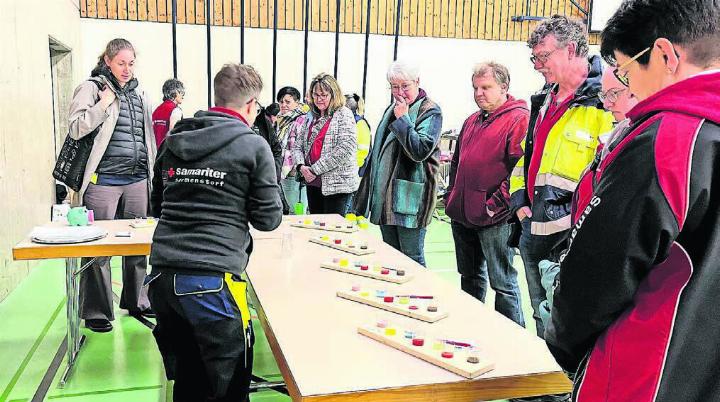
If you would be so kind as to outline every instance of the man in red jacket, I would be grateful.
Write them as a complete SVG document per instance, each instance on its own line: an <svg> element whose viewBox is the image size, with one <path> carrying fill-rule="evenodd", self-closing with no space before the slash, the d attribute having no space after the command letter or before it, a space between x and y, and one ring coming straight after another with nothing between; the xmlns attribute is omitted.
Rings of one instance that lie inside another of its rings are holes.
<svg viewBox="0 0 720 402"><path fill-rule="evenodd" d="M475 101L480 109L466 120L459 136L451 164L450 183L446 198L446 213L452 220L452 228L456 251L457 266L461 276L461 286L464 291L484 302L489 278L490 285L496 293L495 310L524 327L516 270L512 264L513 251L506 243L511 231L507 221L511 215L509 208L509 175L523 153L521 143L528 129L529 111L525 101L515 99L508 94L510 79L509 72L505 66L493 62L476 65L472 78Z"/></svg>

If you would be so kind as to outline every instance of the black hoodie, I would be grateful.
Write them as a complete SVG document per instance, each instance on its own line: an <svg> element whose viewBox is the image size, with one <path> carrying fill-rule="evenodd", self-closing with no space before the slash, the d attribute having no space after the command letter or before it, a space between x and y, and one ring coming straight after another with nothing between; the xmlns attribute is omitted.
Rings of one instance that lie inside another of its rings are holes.
<svg viewBox="0 0 720 402"><path fill-rule="evenodd" d="M267 142L236 117L217 112L201 111L192 118L180 120L160 148L155 166L154 186L151 201L154 215L160 219L153 238L150 263L156 269L170 269L184 271L203 271L239 274L245 269L252 246L248 223L258 230L267 231L275 229L281 223L282 211L276 179L275 164Z"/></svg>

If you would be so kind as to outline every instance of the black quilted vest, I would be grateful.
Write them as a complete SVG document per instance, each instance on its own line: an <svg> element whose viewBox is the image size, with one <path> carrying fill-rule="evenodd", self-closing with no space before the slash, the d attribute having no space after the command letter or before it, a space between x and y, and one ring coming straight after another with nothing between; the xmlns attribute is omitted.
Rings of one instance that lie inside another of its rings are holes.
<svg viewBox="0 0 720 402"><path fill-rule="evenodd" d="M138 83L134 78L122 88L117 85L113 76L110 80L115 88L116 95L120 102L120 112L110 141L96 171L101 174L148 176L148 154L145 139L144 112L142 100L136 90Z"/></svg>

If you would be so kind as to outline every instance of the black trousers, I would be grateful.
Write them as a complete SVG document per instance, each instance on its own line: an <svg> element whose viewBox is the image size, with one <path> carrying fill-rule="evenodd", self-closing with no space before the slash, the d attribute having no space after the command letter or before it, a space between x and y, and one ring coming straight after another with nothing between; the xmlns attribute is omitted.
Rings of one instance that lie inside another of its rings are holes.
<svg viewBox="0 0 720 402"><path fill-rule="evenodd" d="M157 315L157 325L153 332L163 358L168 379L175 380L172 399L176 402L238 402L247 401L252 372L254 336L251 323L244 329L241 311L225 279L219 276L185 275L164 272L158 276L149 278L149 295L153 308Z"/></svg>
<svg viewBox="0 0 720 402"><path fill-rule="evenodd" d="M324 196L321 191L321 187L307 186L307 194L310 214L339 214L344 216L347 211L347 207L348 201L352 194L337 194Z"/></svg>

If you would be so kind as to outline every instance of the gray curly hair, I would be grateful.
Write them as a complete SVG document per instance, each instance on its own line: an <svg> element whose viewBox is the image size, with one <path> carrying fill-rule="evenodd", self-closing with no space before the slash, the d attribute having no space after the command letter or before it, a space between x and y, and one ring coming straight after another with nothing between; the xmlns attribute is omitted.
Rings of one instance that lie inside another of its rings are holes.
<svg viewBox="0 0 720 402"><path fill-rule="evenodd" d="M561 46L565 46L571 43L576 43L576 56L581 57L587 57L589 50L587 29L585 24L581 20L560 15L555 15L544 20L535 28L528 41L528 45L531 49L535 47L549 35L554 35Z"/></svg>
<svg viewBox="0 0 720 402"><path fill-rule="evenodd" d="M164 82L162 88L163 96L163 100L174 100L177 95L180 94L185 95L185 90L184 86L182 82L176 79L169 79Z"/></svg>

